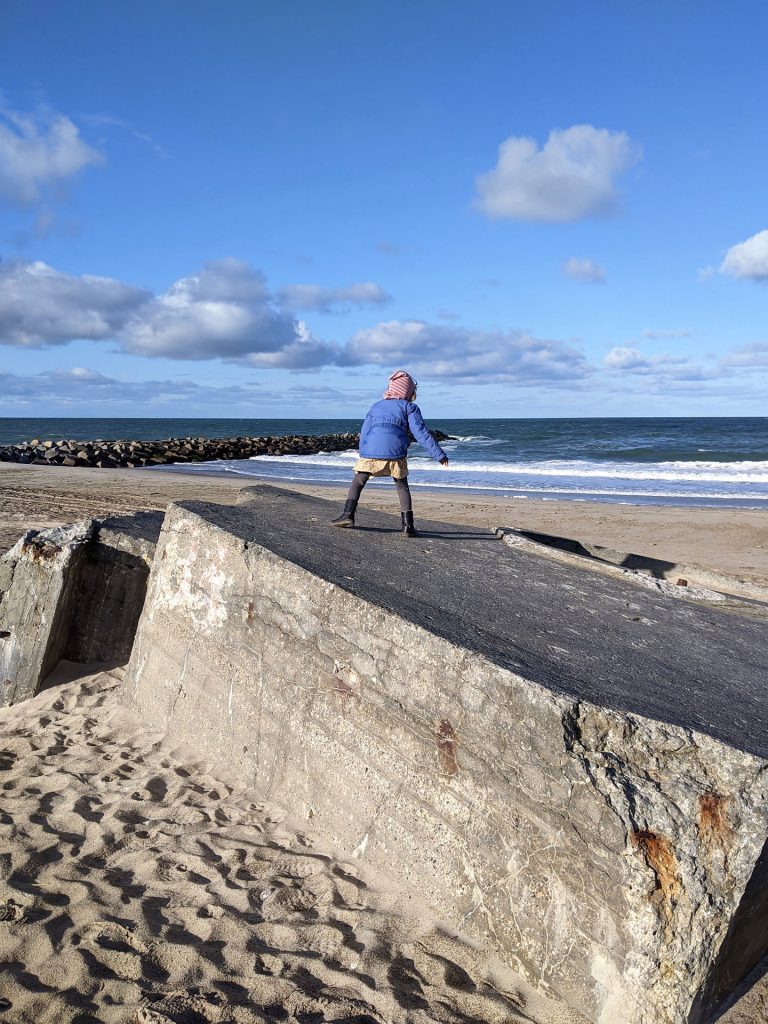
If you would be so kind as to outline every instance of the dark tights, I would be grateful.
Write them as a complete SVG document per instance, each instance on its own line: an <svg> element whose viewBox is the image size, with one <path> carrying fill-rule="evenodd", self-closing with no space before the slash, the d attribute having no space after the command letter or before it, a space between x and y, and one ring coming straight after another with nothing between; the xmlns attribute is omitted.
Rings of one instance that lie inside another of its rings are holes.
<svg viewBox="0 0 768 1024"><path fill-rule="evenodd" d="M412 511L412 505L411 494L408 483L407 477L402 479L392 478L396 487L401 511L404 512ZM358 472L354 474L350 488L346 499L358 501L364 487L372 474L363 472Z"/></svg>

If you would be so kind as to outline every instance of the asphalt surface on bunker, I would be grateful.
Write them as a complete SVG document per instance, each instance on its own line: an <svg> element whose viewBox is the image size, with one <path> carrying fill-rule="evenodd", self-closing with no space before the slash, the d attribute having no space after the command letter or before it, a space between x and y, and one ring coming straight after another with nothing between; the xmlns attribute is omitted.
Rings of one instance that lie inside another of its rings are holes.
<svg viewBox="0 0 768 1024"><path fill-rule="evenodd" d="M634 584L509 548L487 530L416 519L420 537L404 538L399 532L399 517L366 510L363 496L354 529L329 528L329 520L339 513L337 503L265 485L244 489L237 507L186 500L177 504L246 542L257 544L356 595L551 690L567 696L700 731L756 756L768 757L768 625L663 595Z"/></svg>

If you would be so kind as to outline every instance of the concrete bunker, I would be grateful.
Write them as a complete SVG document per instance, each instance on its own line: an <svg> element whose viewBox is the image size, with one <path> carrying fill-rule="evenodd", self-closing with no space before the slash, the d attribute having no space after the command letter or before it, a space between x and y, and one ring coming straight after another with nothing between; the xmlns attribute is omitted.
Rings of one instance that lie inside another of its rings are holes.
<svg viewBox="0 0 768 1024"><path fill-rule="evenodd" d="M224 774L245 777L329 843L419 888L443 918L490 947L598 1024L703 1024L730 989L767 952L766 848L768 836L768 710L754 696L768 677L768 647L763 623L723 617L532 555L505 552L488 532L426 523L421 542L402 545L388 517L370 514L355 533L327 531L328 503L267 487L253 489L238 508L190 502L169 506L158 541L160 518L75 532L48 561L17 551L0 612L0 629L24 635L21 616L6 626L3 617L30 588L40 591L31 608L42 633L56 620L47 643L31 648L40 674L52 657L130 654L123 699L176 741L192 744ZM44 588L32 570L44 564L56 586L46 591L47 609L80 607L87 622L40 614ZM102 642L118 602L132 612L110 646ZM28 671L15 699L35 688ZM683 690L694 695L681 709L674 696ZM145 601L141 583L152 563ZM142 604L135 641L129 633Z"/></svg>

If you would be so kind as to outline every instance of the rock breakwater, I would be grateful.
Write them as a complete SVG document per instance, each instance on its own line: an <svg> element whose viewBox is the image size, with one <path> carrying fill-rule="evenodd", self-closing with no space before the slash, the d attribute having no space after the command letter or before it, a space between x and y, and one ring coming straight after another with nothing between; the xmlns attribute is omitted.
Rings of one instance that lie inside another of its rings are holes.
<svg viewBox="0 0 768 1024"><path fill-rule="evenodd" d="M204 461L247 459L254 456L306 455L355 449L360 438L358 433L337 434L217 438L195 437L172 438L165 440L45 440L35 439L18 444L0 447L0 461L25 464L99 468L132 468ZM437 441L447 440L450 436L439 431L431 431Z"/></svg>

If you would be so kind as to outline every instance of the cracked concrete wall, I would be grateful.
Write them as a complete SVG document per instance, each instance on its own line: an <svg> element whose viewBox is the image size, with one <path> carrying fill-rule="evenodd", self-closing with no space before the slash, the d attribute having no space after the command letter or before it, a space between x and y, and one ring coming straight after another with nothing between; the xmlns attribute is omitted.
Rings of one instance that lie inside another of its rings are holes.
<svg viewBox="0 0 768 1024"><path fill-rule="evenodd" d="M444 919L485 944L599 1024L699 1024L712 1008L703 992L714 991L713 966L768 834L766 762L696 732L565 698L350 593L178 506L169 506L125 683L124 699L179 744L189 744L223 771L251 783L333 845L415 886Z"/></svg>

